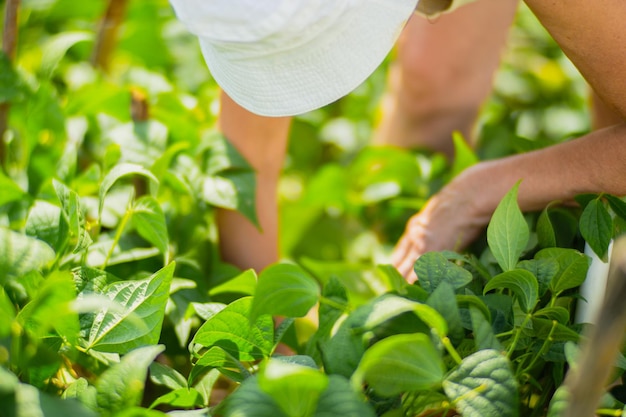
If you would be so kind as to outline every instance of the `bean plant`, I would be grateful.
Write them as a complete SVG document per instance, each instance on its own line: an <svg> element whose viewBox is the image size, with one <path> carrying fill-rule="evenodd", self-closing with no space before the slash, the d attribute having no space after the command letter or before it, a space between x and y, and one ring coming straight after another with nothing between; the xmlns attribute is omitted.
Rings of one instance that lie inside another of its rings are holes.
<svg viewBox="0 0 626 417"><path fill-rule="evenodd" d="M560 407L550 404L570 365L574 367L584 324L573 319L591 258L581 252L587 243L601 261L608 260L610 241L624 230L626 205L620 197L604 194L579 196L577 208L554 203L540 213L520 213L516 200L517 186L503 199L484 234L467 252L427 252L414 263L419 282L410 286L385 259L409 216L453 176L477 161L547 146L588 129L583 84L554 45L522 9L511 38L511 56L504 59L492 95L480 115L476 150L455 133L456 160L426 151L367 146L384 88L386 63L363 85L342 101L294 119L288 156L280 185L282 261L260 272L239 269L221 260L215 211L236 209L255 225L256 173L216 127L219 90L207 71L195 39L177 22L166 0L134 1L4 0L3 49L0 58L0 416L191 416L554 416ZM615 365L615 382L599 409L604 415L622 415L625 398L620 378L626 362L620 356Z"/></svg>

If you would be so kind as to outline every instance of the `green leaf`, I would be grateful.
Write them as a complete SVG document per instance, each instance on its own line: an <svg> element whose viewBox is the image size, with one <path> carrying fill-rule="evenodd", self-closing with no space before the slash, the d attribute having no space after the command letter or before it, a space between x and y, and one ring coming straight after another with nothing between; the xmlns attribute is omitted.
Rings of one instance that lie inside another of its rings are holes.
<svg viewBox="0 0 626 417"><path fill-rule="evenodd" d="M568 289L577 287L583 283L586 277L587 271L592 260L587 256L573 249L557 248L547 248L540 251L535 255L535 259L554 259L559 265L559 271L551 280L549 286L550 290L553 294L558 295Z"/></svg>
<svg viewBox="0 0 626 417"><path fill-rule="evenodd" d="M454 160L450 173L450 177L454 177L464 170L480 161L477 156L459 131L454 131L452 135L455 153Z"/></svg>
<svg viewBox="0 0 626 417"><path fill-rule="evenodd" d="M223 374L227 376L231 379L237 382L241 382L246 378L250 376L250 372L235 358L221 347L217 346L213 346L199 358L197 362L193 366L189 378L189 385L193 384L198 378L206 372L212 369L217 369Z"/></svg>
<svg viewBox="0 0 626 417"><path fill-rule="evenodd" d="M86 228L84 212L81 201L77 193L71 190L63 184L53 179L53 185L58 198L61 203L63 213L66 221L69 226L69 243L73 249L73 253L77 253L91 245L92 240Z"/></svg>
<svg viewBox="0 0 626 417"><path fill-rule="evenodd" d="M489 247L501 268L505 271L509 271L514 269L529 240L529 228L521 212L517 203L517 194L520 182L518 182L505 196L498 205L487 228L487 238Z"/></svg>
<svg viewBox="0 0 626 417"><path fill-rule="evenodd" d="M243 171L238 170L222 172L219 176L205 177L202 189L202 197L204 201L217 207L239 211L242 214L257 227L259 226L256 210L256 178L252 171Z"/></svg>
<svg viewBox="0 0 626 417"><path fill-rule="evenodd" d="M261 389L271 397L288 416L294 416L308 417L312 416L316 409L318 401L322 393L327 387L329 382L327 376L319 370L304 366L292 364L277 360L270 360L259 373L258 382Z"/></svg>
<svg viewBox="0 0 626 417"><path fill-rule="evenodd" d="M123 163L114 166L107 175L103 179L99 189L99 198L98 219L100 219L103 211L105 197L108 192L115 183L122 178L131 175L138 175L146 178L156 184L159 183L157 179L150 171L139 165L127 163Z"/></svg>
<svg viewBox="0 0 626 417"><path fill-rule="evenodd" d="M9 203L22 200L20 199L28 198L27 194L10 178L0 171L0 190L2 190L2 193L0 193L0 206ZM0 71L1 74L1 68Z"/></svg>
<svg viewBox="0 0 626 417"><path fill-rule="evenodd" d="M204 170L207 174L202 185L202 197L205 201L218 207L235 210L241 213L256 226L259 227L256 209L256 179L254 170L231 143L222 135L217 133L209 136L203 145L208 151Z"/></svg>
<svg viewBox="0 0 626 417"><path fill-rule="evenodd" d="M263 314L277 315L291 317L303 317L318 302L321 292L316 280L298 266L290 264L277 264L269 267L262 271L259 277L255 294L252 304L250 315L251 321L255 321L257 317Z"/></svg>
<svg viewBox="0 0 626 417"><path fill-rule="evenodd" d="M322 394L318 402L317 408L314 417L334 417L338 416L347 417L373 417L376 415L374 411L350 386L347 380L337 375L330 375L328 387Z"/></svg>
<svg viewBox="0 0 626 417"><path fill-rule="evenodd" d="M517 268L526 270L533 274L536 278L538 283L538 294L540 298L545 294L549 287L550 283L559 271L559 264L555 259L548 258L525 260L518 263Z"/></svg>
<svg viewBox="0 0 626 417"><path fill-rule="evenodd" d="M560 323L566 325L569 321L570 317L570 313L567 309L563 307L556 306L554 307L546 307L537 311L533 315L533 317L544 317L550 320L555 320Z"/></svg>
<svg viewBox="0 0 626 417"><path fill-rule="evenodd" d="M549 247L553 247L557 246L556 235L555 231L550 218L549 211L549 207L546 207L541 213L537 221L536 230L538 241L540 246L544 248Z"/></svg>
<svg viewBox="0 0 626 417"><path fill-rule="evenodd" d="M606 262L608 249L610 242L613 237L613 220L602 200L599 198L588 203L580 217L580 233L599 258Z"/></svg>
<svg viewBox="0 0 626 417"><path fill-rule="evenodd" d="M27 91L26 85L22 80L20 76L13 66L11 61L3 51L0 51L0 103L4 103L17 101L23 97Z"/></svg>
<svg viewBox="0 0 626 417"><path fill-rule="evenodd" d="M25 231L27 235L35 237L48 243L57 253L62 252L67 244L67 240L69 236L68 224L61 208L45 201L37 200L29 212Z"/></svg>
<svg viewBox="0 0 626 417"><path fill-rule="evenodd" d="M273 321L270 315L260 316L256 321L252 322L248 319L252 303L252 297L243 297L229 305L204 323L197 331L190 345L190 350L196 357L201 356L203 351L214 346L219 346L239 361L253 361L270 356L274 347L274 336Z"/></svg>
<svg viewBox="0 0 626 417"><path fill-rule="evenodd" d="M212 287L209 291L209 295L213 297L220 294L229 293L248 295L252 295L255 293L258 280L256 273L253 269L249 269L244 271L225 282Z"/></svg>
<svg viewBox="0 0 626 417"><path fill-rule="evenodd" d="M100 310L87 325L88 329L87 348L107 352L125 353L138 347L158 343L165 312L165 308L169 294L169 290L175 267L175 262L170 264L144 280L116 282L104 289L104 295L113 302L113 305L120 305L121 309L106 307Z"/></svg>
<svg viewBox="0 0 626 417"><path fill-rule="evenodd" d="M451 339L455 342L460 342L463 338L464 334L464 330L462 326L461 316L453 288L446 282L442 282L432 293L427 300L426 304L435 309L445 320L449 329L448 331Z"/></svg>
<svg viewBox="0 0 626 417"><path fill-rule="evenodd" d="M4 402L4 398L0 397L0 404L4 415L5 411L9 416L23 417L48 416L96 417L100 414L86 408L80 403L74 399L61 399L41 391L31 385L25 384L20 384L16 387L14 401L8 408Z"/></svg>
<svg viewBox="0 0 626 417"><path fill-rule="evenodd" d="M5 285L7 281L27 274L32 271L40 270L55 258L55 254L52 248L42 241L13 231L0 226L0 285Z"/></svg>
<svg viewBox="0 0 626 417"><path fill-rule="evenodd" d="M155 399L150 406L151 409L160 405L166 405L178 409L192 409L204 405L204 400L200 392L193 388L180 388L169 392Z"/></svg>
<svg viewBox="0 0 626 417"><path fill-rule="evenodd" d="M622 219L626 219L626 203L620 198L610 194L604 194L603 196L608 202L610 206L613 211L618 217Z"/></svg>
<svg viewBox="0 0 626 417"><path fill-rule="evenodd" d="M37 338L44 338L52 328L62 337L75 344L80 329L77 315L71 304L76 297L75 286L71 274L66 271L55 271L45 280L35 296L19 313L17 317L18 322L32 335Z"/></svg>
<svg viewBox="0 0 626 417"><path fill-rule="evenodd" d="M448 282L455 290L463 287L472 281L472 276L470 272L450 261L440 252L429 252L419 257L415 263L414 268L416 274L418 278L418 284L429 293L433 292L441 282Z"/></svg>
<svg viewBox="0 0 626 417"><path fill-rule="evenodd" d="M550 402L549 407L547 414L547 417L563 417L571 401L571 394L564 384L557 389L552 398Z"/></svg>
<svg viewBox="0 0 626 417"><path fill-rule="evenodd" d="M497 350L488 349L479 351L465 358L459 366L447 376L443 383L444 391L450 400L455 404L458 411L465 417L514 417L519 415L519 402L517 381L511 369L511 365L508 359Z"/></svg>
<svg viewBox="0 0 626 417"><path fill-rule="evenodd" d="M218 414L227 417L238 417L242 416L249 417L291 417L282 410L269 394L259 388L258 377L254 376L245 380L237 390L226 398L219 408Z"/></svg>
<svg viewBox="0 0 626 417"><path fill-rule="evenodd" d="M65 54L70 48L80 42L92 40L94 36L92 32L65 32L53 36L48 39L42 48L43 52L41 65L42 77L47 78L51 78L55 70Z"/></svg>
<svg viewBox="0 0 626 417"><path fill-rule="evenodd" d="M166 349L163 345L150 346L142 347L131 351L122 357L120 362L112 366L103 373L96 382L97 394L96 400L104 415L112 415L127 408L140 405L143 395L144 387L147 376L149 366L159 354Z"/></svg>
<svg viewBox="0 0 626 417"><path fill-rule="evenodd" d="M474 335L475 344L477 350L490 349L501 351L502 347L495 335L491 324L480 309L472 305L469 308L472 324L472 328Z"/></svg>
<svg viewBox="0 0 626 417"><path fill-rule="evenodd" d="M564 341L572 341L576 342L580 340L580 334L574 330L554 320L539 318L534 317L532 320L533 328L536 338L543 340L550 338L550 340L555 342Z"/></svg>
<svg viewBox="0 0 626 417"><path fill-rule="evenodd" d="M158 385L164 386L173 390L181 388L187 388L187 382L183 375L182 375L176 370L166 365L154 361L150 366L150 380L154 383Z"/></svg>
<svg viewBox="0 0 626 417"><path fill-rule="evenodd" d="M167 255L169 251L169 243L168 232L164 213L158 202L152 196L143 196L135 201L132 210L132 216L131 220L137 231L140 235L158 249L162 254Z"/></svg>
<svg viewBox="0 0 626 417"><path fill-rule="evenodd" d="M0 339L10 335L11 330L12 322L15 318L16 313L15 308L6 293L4 287L0 286L0 317L3 317L0 320ZM0 394L2 391L0 388Z"/></svg>
<svg viewBox="0 0 626 417"><path fill-rule="evenodd" d="M394 396L408 391L425 390L433 388L441 384L444 376L445 370L441 355L433 345L429 337L423 333L394 335L379 341L366 351L352 379L355 387L360 387L364 381L380 395L387 397Z"/></svg>
<svg viewBox="0 0 626 417"><path fill-rule="evenodd" d="M484 288L484 294L494 289L501 288L510 289L515 295L523 311L527 313L533 310L538 301L538 285L537 278L529 271L522 269L514 269L502 273L494 277L488 281Z"/></svg>

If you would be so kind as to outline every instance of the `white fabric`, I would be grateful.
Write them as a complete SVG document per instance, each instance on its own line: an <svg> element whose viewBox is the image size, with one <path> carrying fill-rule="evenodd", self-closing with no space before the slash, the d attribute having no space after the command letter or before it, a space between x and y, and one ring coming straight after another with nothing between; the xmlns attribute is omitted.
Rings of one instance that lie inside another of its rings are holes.
<svg viewBox="0 0 626 417"><path fill-rule="evenodd" d="M324 106L344 96L364 81L381 63L392 47L403 26L417 6L418 0L170 0L178 17L190 31L199 37L202 51L210 71L217 82L231 98L243 107L257 114L268 116L282 116L298 114Z"/></svg>

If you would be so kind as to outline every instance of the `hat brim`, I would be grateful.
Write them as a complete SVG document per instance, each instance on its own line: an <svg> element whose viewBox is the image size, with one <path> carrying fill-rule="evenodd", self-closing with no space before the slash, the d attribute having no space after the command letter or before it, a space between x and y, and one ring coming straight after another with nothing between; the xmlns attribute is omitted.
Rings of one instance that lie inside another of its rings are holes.
<svg viewBox="0 0 626 417"><path fill-rule="evenodd" d="M207 40L200 38L202 52L213 77L220 86L234 101L251 112L265 116L289 116L304 113L324 106L344 96L357 87L371 75L385 58L393 46L402 28L416 7L417 0L358 0L359 6L350 11L349 16L332 30L325 32L306 45L265 56L231 59L217 47Z"/></svg>

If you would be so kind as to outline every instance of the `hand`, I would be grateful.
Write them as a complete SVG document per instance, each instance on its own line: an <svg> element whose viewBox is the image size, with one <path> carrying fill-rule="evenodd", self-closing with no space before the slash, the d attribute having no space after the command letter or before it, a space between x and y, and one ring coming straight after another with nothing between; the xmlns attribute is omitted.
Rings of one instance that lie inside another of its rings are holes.
<svg viewBox="0 0 626 417"><path fill-rule="evenodd" d="M488 223L491 213L488 209L486 214L477 204L481 201L486 201L480 193L490 193L486 184L481 184L476 176L471 174L469 169L457 177L429 200L420 212L411 217L401 238L395 248L392 257L392 263L410 283L414 282L417 278L413 270L414 263L423 254L430 251L451 250L460 250L464 248L476 238Z"/></svg>

